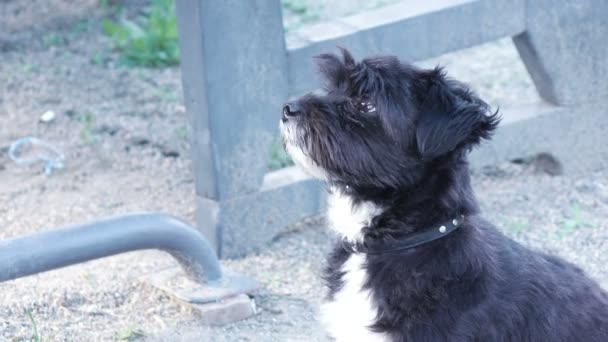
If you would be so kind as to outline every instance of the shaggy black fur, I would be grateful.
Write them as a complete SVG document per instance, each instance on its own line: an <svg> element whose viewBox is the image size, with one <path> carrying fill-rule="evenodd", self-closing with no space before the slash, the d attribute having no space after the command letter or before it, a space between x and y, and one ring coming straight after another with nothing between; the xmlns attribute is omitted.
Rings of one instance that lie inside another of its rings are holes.
<svg viewBox="0 0 608 342"><path fill-rule="evenodd" d="M478 217L478 208L470 184L466 153L482 139L488 139L498 124L498 116L462 83L448 79L441 69L422 70L391 57L369 58L357 63L345 49L342 57L327 53L318 57L319 67L328 80L325 96L307 95L290 104L290 120L297 120L298 143L305 152L327 175L327 182L361 201L372 201L385 208L364 231L365 240L389 241L464 214L466 219L459 229L443 239L397 254L368 255L366 287L370 289L378 309L377 320L370 329L388 334L395 341L608 341L608 295L578 268L558 258L530 250L500 234L493 226ZM341 267L351 254L338 243L329 259L326 276L330 300L343 284Z"/></svg>

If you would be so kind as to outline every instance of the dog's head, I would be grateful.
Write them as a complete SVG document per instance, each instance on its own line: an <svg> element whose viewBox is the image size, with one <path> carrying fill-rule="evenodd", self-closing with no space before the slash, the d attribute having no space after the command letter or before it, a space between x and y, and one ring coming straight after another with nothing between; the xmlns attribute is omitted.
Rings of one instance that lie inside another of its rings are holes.
<svg viewBox="0 0 608 342"><path fill-rule="evenodd" d="M447 78L441 69L423 70L401 62L396 57L375 57L356 62L347 50L342 50L342 56L324 54L317 57L320 70L327 82L325 88L326 94L322 96L309 94L285 105L280 125L282 138L286 149L296 164L312 175L330 182L354 187L372 189L400 189L411 186L434 161L469 149L483 139L488 139L498 123L497 113L490 113L488 105L477 97L463 84Z"/></svg>

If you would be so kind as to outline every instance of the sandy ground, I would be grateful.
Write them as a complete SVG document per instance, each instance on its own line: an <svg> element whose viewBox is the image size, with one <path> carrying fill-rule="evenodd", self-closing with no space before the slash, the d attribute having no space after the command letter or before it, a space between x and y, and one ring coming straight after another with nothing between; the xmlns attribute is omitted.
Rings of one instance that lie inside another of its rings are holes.
<svg viewBox="0 0 608 342"><path fill-rule="evenodd" d="M189 152L187 119L182 102L179 68L157 70L116 67L108 39L101 34L100 23L104 13L95 1L78 0L26 1L11 0L0 3L0 238L4 239L111 215L144 210L169 212L193 223L195 211L193 181ZM251 276L263 284L255 299L260 312L250 319L224 327L206 328L199 325L193 312L139 281L138 277L175 264L168 255L153 251L130 253L0 284L0 341L30 340L34 334L33 319L43 341L105 341L145 339L156 341L325 341L316 319L316 310L324 293L318 275L331 240L320 217L299 224L267 246L263 251L239 260L224 261L224 266ZM559 254L581 266L608 288L608 182L608 169L581 175L552 176L534 173L530 167L506 163L475 171L474 184L485 216L514 238L530 246ZM452 76L470 83L492 105L535 102L538 97L510 41L503 40L421 63L425 65L443 64ZM8 145L17 138L30 135L40 137L65 152L66 168L47 178L39 164L22 169L7 158ZM353 12L350 8L337 6L334 12L321 8L317 19ZM57 116L51 124L39 123L40 116L51 109ZM298 26L298 20L287 14L285 23ZM128 13L136 13L140 9L133 4Z"/></svg>

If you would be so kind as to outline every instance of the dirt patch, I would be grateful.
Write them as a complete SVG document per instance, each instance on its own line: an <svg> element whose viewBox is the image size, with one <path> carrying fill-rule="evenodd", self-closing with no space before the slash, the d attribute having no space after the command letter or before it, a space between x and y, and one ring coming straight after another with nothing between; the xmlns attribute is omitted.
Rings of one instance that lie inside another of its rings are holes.
<svg viewBox="0 0 608 342"><path fill-rule="evenodd" d="M0 9L0 13L2 17L2 27L4 32L11 33L27 30L38 30L42 28L57 28L61 27L65 24L82 17L93 11L99 7L99 0L35 0L27 1L9 0L4 1Z"/></svg>

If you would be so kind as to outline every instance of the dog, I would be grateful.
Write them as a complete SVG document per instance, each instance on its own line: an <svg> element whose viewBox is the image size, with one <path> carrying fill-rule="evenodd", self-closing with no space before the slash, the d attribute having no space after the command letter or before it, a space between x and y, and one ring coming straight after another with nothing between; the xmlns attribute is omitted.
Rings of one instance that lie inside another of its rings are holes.
<svg viewBox="0 0 608 342"><path fill-rule="evenodd" d="M556 257L531 250L506 237L481 217L471 186L467 154L473 147L490 138L499 124L500 116L464 84L449 78L441 68L421 69L390 56L371 57L358 62L343 48L341 54L323 54L315 58L325 81L324 94L308 94L285 104L279 126L284 147L295 163L309 174L324 181L328 189L328 225L339 237L328 259L324 279L329 292L320 313L328 334L338 341L608 341L608 295L579 268Z"/></svg>

